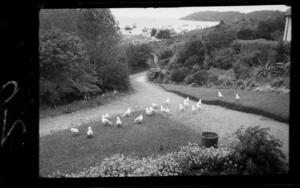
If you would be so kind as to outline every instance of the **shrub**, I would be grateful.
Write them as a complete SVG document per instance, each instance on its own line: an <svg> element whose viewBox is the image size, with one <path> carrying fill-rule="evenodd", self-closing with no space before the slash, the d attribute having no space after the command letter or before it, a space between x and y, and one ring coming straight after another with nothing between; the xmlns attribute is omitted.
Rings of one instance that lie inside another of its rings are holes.
<svg viewBox="0 0 300 188"><path fill-rule="evenodd" d="M124 59L125 61L128 65L131 70L137 69L139 68L143 68L148 66L147 61L149 57L152 50L151 46L147 44L140 44L132 45L134 44L130 44L124 47L125 48Z"/></svg>
<svg viewBox="0 0 300 188"><path fill-rule="evenodd" d="M39 66L40 74L40 91L41 101L51 105L54 103L66 103L81 97L87 93L94 94L102 90L96 86L97 80L93 66L90 62L84 45L80 38L76 35L64 32L59 29L54 28L51 30L41 30L39 36L40 46L40 68Z"/></svg>
<svg viewBox="0 0 300 188"><path fill-rule="evenodd" d="M255 34L255 30L250 29L246 28L241 29L239 32L238 30L237 37L238 39L245 40L252 40L256 38Z"/></svg>
<svg viewBox="0 0 300 188"><path fill-rule="evenodd" d="M186 81L188 83L186 84L195 83L199 85L203 85L208 79L208 73L207 75L206 71L202 70L200 70L195 73L191 75L186 77Z"/></svg>
<svg viewBox="0 0 300 188"><path fill-rule="evenodd" d="M206 53L209 55L215 50L228 47L231 43L232 41L236 40L237 36L236 35L236 31L234 30L229 26L225 24L222 24L221 26L214 28L214 30L203 36L203 40L205 44Z"/></svg>
<svg viewBox="0 0 300 188"><path fill-rule="evenodd" d="M154 27L151 31L151 37L156 35L157 31Z"/></svg>
<svg viewBox="0 0 300 188"><path fill-rule="evenodd" d="M130 84L129 79L129 71L126 65L119 63L114 63L99 68L97 69L97 73L99 81L98 86L103 90L115 90L113 89L120 90L126 90L128 89Z"/></svg>
<svg viewBox="0 0 300 188"><path fill-rule="evenodd" d="M166 29L167 30L161 30L156 34L156 38L159 39L170 39L170 31Z"/></svg>
<svg viewBox="0 0 300 188"><path fill-rule="evenodd" d="M241 127L235 132L233 136L236 140L232 145L235 151L235 160L240 164L244 164L243 167L244 174L281 174L287 172L287 165L285 161L286 158L282 151L278 148L282 146L280 140L274 138L268 134L269 128L262 128L259 126L255 126L253 127L248 127L245 131L243 127Z"/></svg>
<svg viewBox="0 0 300 188"><path fill-rule="evenodd" d="M245 63L238 61L233 64L233 69L235 73L237 79L245 79L250 77L251 75L251 68Z"/></svg>
<svg viewBox="0 0 300 188"><path fill-rule="evenodd" d="M159 59L163 60L169 58L170 58L174 55L173 54L172 50L168 48L164 48L160 53L159 51Z"/></svg>
<svg viewBox="0 0 300 188"><path fill-rule="evenodd" d="M139 158L131 155L125 156L122 154L116 154L109 157L105 158L101 164L82 171L78 173L67 174L57 171L48 177L127 177L150 176L166 176L195 175L210 174L221 175L238 174L240 167L233 162L233 153L230 149L220 145L216 148L213 147L209 148L201 147L194 143L194 144L189 143L188 145L180 148L179 152L175 152L164 155L159 155L155 157L151 156L144 158Z"/></svg>
<svg viewBox="0 0 300 188"><path fill-rule="evenodd" d="M271 65L270 61L266 62L263 62L259 61L260 65L256 67L252 70L252 73L251 73L254 79L258 77L261 77L270 79L272 75L273 75L276 70L276 68L272 63Z"/></svg>
<svg viewBox="0 0 300 188"><path fill-rule="evenodd" d="M203 67L204 57L205 55L204 50L204 46L201 40L202 39L194 38L190 38L180 50L176 53L177 60L178 61L174 62L180 66L183 66L191 68L192 66L196 64L200 66L201 68Z"/></svg>
<svg viewBox="0 0 300 188"><path fill-rule="evenodd" d="M172 81L177 82L183 82L186 77L190 72L190 70L189 69L184 67L185 68L181 68L172 72L171 75L171 77Z"/></svg>
<svg viewBox="0 0 300 188"><path fill-rule="evenodd" d="M222 48L224 49L217 50L212 53L214 55L210 56L212 58L209 63L208 66L208 67L212 67L220 69L224 69L226 70L232 68L232 63L235 61L234 56L234 52L232 48Z"/></svg>

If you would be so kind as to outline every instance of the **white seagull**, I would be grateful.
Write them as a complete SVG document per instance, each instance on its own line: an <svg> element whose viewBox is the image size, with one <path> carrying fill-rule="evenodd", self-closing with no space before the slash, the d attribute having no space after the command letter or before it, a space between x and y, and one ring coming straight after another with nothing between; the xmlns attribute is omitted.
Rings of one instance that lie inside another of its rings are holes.
<svg viewBox="0 0 300 188"><path fill-rule="evenodd" d="M116 125L119 127L121 127L122 123L120 119L120 117L117 117Z"/></svg>
<svg viewBox="0 0 300 188"><path fill-rule="evenodd" d="M131 111L129 107L128 109L122 116L122 117L126 117L130 115Z"/></svg>
<svg viewBox="0 0 300 188"><path fill-rule="evenodd" d="M106 113L104 117L107 119L111 118L110 117L108 113Z"/></svg>
<svg viewBox="0 0 300 188"><path fill-rule="evenodd" d="M138 116L138 117L134 119L134 123L141 123L142 119L143 121L143 116L142 115Z"/></svg>
<svg viewBox="0 0 300 188"><path fill-rule="evenodd" d="M161 112L164 113L165 111L164 107L161 105Z"/></svg>
<svg viewBox="0 0 300 188"><path fill-rule="evenodd" d="M192 105L192 112L195 113L196 112L196 108L195 105Z"/></svg>
<svg viewBox="0 0 300 188"><path fill-rule="evenodd" d="M185 107L189 106L189 105L187 100L183 100L185 101L183 102Z"/></svg>
<svg viewBox="0 0 300 188"><path fill-rule="evenodd" d="M78 135L79 131L77 128L72 128L70 129L72 133L74 136L77 135Z"/></svg>
<svg viewBox="0 0 300 188"><path fill-rule="evenodd" d="M241 99L240 98L238 94L237 93L235 98L237 99Z"/></svg>
<svg viewBox="0 0 300 188"><path fill-rule="evenodd" d="M202 104L202 102L200 98L198 102L200 104Z"/></svg>
<svg viewBox="0 0 300 188"><path fill-rule="evenodd" d="M185 110L185 109L182 105L181 103L179 106L181 112Z"/></svg>
<svg viewBox="0 0 300 188"><path fill-rule="evenodd" d="M152 103L153 108L155 109L159 108L159 105L158 105L154 103Z"/></svg>
<svg viewBox="0 0 300 188"><path fill-rule="evenodd" d="M152 111L147 108L145 108L146 112L147 115L150 116L153 114L153 111Z"/></svg>
<svg viewBox="0 0 300 188"><path fill-rule="evenodd" d="M153 114L153 113L157 113L157 110L156 110L151 107L153 106L149 107L149 112Z"/></svg>
<svg viewBox="0 0 300 188"><path fill-rule="evenodd" d="M108 124L112 125L113 123L106 118L104 117L106 116L102 116L102 122L104 125L108 125Z"/></svg>
<svg viewBox="0 0 300 188"><path fill-rule="evenodd" d="M93 132L90 126L89 128L88 126L87 137L91 138L93 136Z"/></svg>
<svg viewBox="0 0 300 188"><path fill-rule="evenodd" d="M166 106L165 112L169 114L170 112L169 108L167 107Z"/></svg>
<svg viewBox="0 0 300 188"><path fill-rule="evenodd" d="M163 103L166 105L168 105L170 103L170 99L168 97L167 100Z"/></svg>
<svg viewBox="0 0 300 188"><path fill-rule="evenodd" d="M220 97L224 97L220 91L219 90L218 95Z"/></svg>

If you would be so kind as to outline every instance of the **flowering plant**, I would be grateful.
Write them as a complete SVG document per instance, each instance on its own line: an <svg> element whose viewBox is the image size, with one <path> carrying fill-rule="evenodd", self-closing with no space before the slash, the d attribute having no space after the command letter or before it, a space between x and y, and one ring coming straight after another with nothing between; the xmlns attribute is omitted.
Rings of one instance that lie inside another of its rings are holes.
<svg viewBox="0 0 300 188"><path fill-rule="evenodd" d="M117 154L111 156L104 159L101 164L82 171L78 173L64 174L58 171L49 177L121 177L153 176L166 176L189 175L214 174L220 174L224 175L231 174L236 174L238 171L238 165L233 162L233 153L230 149L220 145L216 148L209 148L201 147L196 144L189 143L188 146L184 146L180 148L180 151L166 154L167 155L150 156L146 158L139 158L136 156Z"/></svg>

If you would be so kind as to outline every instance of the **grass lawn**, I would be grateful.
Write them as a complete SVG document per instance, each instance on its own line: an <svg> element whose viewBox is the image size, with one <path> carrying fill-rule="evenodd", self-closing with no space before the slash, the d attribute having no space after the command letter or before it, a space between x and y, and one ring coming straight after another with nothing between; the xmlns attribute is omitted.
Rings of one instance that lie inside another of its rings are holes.
<svg viewBox="0 0 300 188"><path fill-rule="evenodd" d="M230 109L261 115L285 123L289 123L289 104L290 102L289 95L280 95L271 93L267 93L252 91L233 89L221 89L201 88L170 84L161 84L159 85L167 91L173 92L184 97L190 97L190 99L197 101L201 99L204 104L218 105L226 107ZM218 90L225 96L221 100L218 96ZM235 99L235 94L238 93L240 97L240 101Z"/></svg>
<svg viewBox="0 0 300 188"><path fill-rule="evenodd" d="M96 122L80 126L79 129L80 134L77 136L72 136L70 130L63 130L53 134L45 136L40 138L40 157L40 176L46 176L58 170L64 173L75 173L80 171L85 168L99 164L106 157L108 157L112 154L121 153L125 155L132 154L141 157L145 157L160 154L165 154L171 152L178 151L180 146L187 145L188 142L197 143L201 143L200 135L191 129L170 119L167 115L157 114L153 116L146 116L145 111L136 111L126 118L120 118L124 125L124 127L117 128L116 125L110 126L106 126L101 123L103 122ZM133 124L133 119L141 114L143 114L144 119L141 124ZM87 138L86 133L89 125L91 126L94 133L94 138ZM114 125L116 120L116 116L112 118ZM163 150L159 150L161 144L164 148Z"/></svg>

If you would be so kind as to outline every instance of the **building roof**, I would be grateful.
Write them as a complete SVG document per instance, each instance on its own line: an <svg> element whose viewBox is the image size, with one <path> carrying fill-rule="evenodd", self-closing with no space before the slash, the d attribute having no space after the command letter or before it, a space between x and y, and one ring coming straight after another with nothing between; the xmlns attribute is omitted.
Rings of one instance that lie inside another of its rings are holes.
<svg viewBox="0 0 300 188"><path fill-rule="evenodd" d="M289 8L286 12L285 16L291 16L291 8Z"/></svg>

